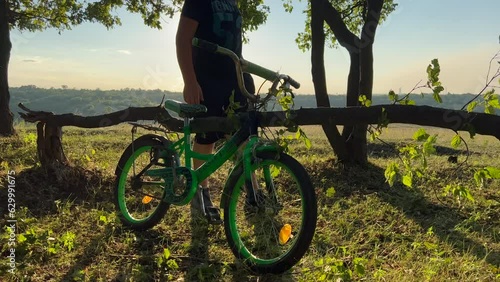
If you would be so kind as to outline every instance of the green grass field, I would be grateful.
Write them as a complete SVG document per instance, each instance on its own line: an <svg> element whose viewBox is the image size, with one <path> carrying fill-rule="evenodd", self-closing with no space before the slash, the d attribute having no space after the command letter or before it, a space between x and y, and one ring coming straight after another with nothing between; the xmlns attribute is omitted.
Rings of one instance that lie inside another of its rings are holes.
<svg viewBox="0 0 500 282"><path fill-rule="evenodd" d="M63 138L65 152L72 163L72 169L64 168L48 173L38 165L36 154L36 137L34 127L24 125L17 128L20 136L0 139L0 179L2 242L0 281L310 281L500 281L500 180L488 180L482 188L474 182L474 171L487 166L500 167L500 142L492 137L476 136L473 140L463 133L471 152L466 165L458 165L466 159L464 146L454 149L449 145L454 132L428 128L427 133L438 134L437 154L429 157L429 169L423 179L416 181L411 189L397 182L392 188L385 182L384 171L389 162L398 161L398 147L411 141L417 127L393 125L382 134L383 143L378 141L370 143L370 163L367 167L345 168L336 164L334 156L320 128L316 127L305 128L313 146L309 151L299 141L293 144L291 154L305 166L315 185L318 202L317 230L311 246L305 257L291 271L279 276L256 276L236 261L227 244L222 226L211 226L190 217L189 207L172 207L159 225L148 231L135 232L123 227L117 218L113 203L114 170L121 154L131 140L130 127L125 125L102 129L65 128ZM14 274L9 273L8 257L10 253L7 202L7 175L10 169L15 172L15 210L17 240L15 248L16 269ZM451 183L459 183L470 190L475 202L444 194L444 187ZM230 165L222 168L213 178L212 186L223 187ZM447 161L450 156L458 156L458 164Z"/></svg>

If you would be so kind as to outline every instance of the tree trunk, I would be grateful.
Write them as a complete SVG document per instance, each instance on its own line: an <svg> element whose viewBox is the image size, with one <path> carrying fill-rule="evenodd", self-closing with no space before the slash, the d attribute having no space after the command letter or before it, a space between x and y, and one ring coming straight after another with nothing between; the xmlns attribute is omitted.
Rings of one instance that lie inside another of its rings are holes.
<svg viewBox="0 0 500 282"><path fill-rule="evenodd" d="M8 19L8 10L7 1L3 0L0 0L0 136L7 136L15 134L15 131L13 125L13 115L9 108L10 96L8 82L8 67L12 45L10 39L10 33Z"/></svg>
<svg viewBox="0 0 500 282"><path fill-rule="evenodd" d="M351 51L349 52L350 58L350 67L347 86L346 101L346 107L353 107L358 106L359 89L360 75L360 59L359 52ZM347 147L352 137L354 129L354 126L344 126L343 130L342 135L346 141L346 150L349 158L344 161L349 162L354 161L352 154L352 147L351 149Z"/></svg>
<svg viewBox="0 0 500 282"><path fill-rule="evenodd" d="M367 99L372 100L373 82L373 45L377 28L379 23L382 8L384 0L367 0L367 12L362 30L361 37L359 43L359 91L358 95L364 95ZM368 163L367 150L367 124L357 124L354 127L346 145L348 153L351 158L355 163L364 164Z"/></svg>
<svg viewBox="0 0 500 282"><path fill-rule="evenodd" d="M312 75L316 99L318 107L324 107L329 108L330 106L326 83L326 76L324 64L324 55L325 37L323 25L324 21L323 12L321 4L313 0L311 3L311 49ZM321 124L324 132L337 158L341 161L348 158L344 140L335 124L332 124L328 119L325 122Z"/></svg>

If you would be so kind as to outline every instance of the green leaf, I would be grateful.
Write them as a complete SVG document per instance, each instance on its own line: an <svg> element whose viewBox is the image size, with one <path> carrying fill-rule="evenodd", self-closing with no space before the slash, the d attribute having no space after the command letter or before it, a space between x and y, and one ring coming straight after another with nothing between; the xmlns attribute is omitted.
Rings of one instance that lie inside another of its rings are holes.
<svg viewBox="0 0 500 282"><path fill-rule="evenodd" d="M475 202L475 200L471 193L470 194L470 190L469 189L465 189L464 192L464 194L465 198L472 202Z"/></svg>
<svg viewBox="0 0 500 282"><path fill-rule="evenodd" d="M307 149L311 149L312 145L311 141L310 139L306 137L305 139L304 137L304 142Z"/></svg>
<svg viewBox="0 0 500 282"><path fill-rule="evenodd" d="M366 107L370 107L372 103L371 100L369 100L365 95L361 95L358 97L358 101L361 102L361 105Z"/></svg>
<svg viewBox="0 0 500 282"><path fill-rule="evenodd" d="M442 103L442 99L439 94L439 93L434 92L433 95L434 100L438 102L438 103Z"/></svg>
<svg viewBox="0 0 500 282"><path fill-rule="evenodd" d="M436 135L432 136L429 136L425 143L423 145L423 153L426 155L431 155L436 153L436 148L435 150L434 144L436 143L437 137Z"/></svg>
<svg viewBox="0 0 500 282"><path fill-rule="evenodd" d="M390 90L388 94L389 97L388 97L390 101L394 102L395 101L398 99L398 95L392 90Z"/></svg>
<svg viewBox="0 0 500 282"><path fill-rule="evenodd" d="M431 250L436 250L438 247L438 245L433 243L428 242L424 242L424 245L428 250L433 251Z"/></svg>
<svg viewBox="0 0 500 282"><path fill-rule="evenodd" d="M405 100L401 102L402 104L407 105L416 105L416 102L413 100L409 99L405 99Z"/></svg>
<svg viewBox="0 0 500 282"><path fill-rule="evenodd" d="M486 179L487 170L483 169L479 170L474 173L474 178L476 182L477 185L481 187L482 185L483 187L484 182Z"/></svg>
<svg viewBox="0 0 500 282"><path fill-rule="evenodd" d="M270 167L271 175L274 179L276 177L280 174L281 170L281 167L279 167L279 168L273 165L273 166Z"/></svg>
<svg viewBox="0 0 500 282"><path fill-rule="evenodd" d="M402 181L404 185L410 188L412 188L413 180L411 173L404 175Z"/></svg>
<svg viewBox="0 0 500 282"><path fill-rule="evenodd" d="M163 256L165 259L169 259L169 258L171 254L169 250L170 249L164 248Z"/></svg>
<svg viewBox="0 0 500 282"><path fill-rule="evenodd" d="M489 105L494 108L499 109L500 109L500 105L498 97L498 95L492 95L490 99L488 101L488 105Z"/></svg>
<svg viewBox="0 0 500 282"><path fill-rule="evenodd" d="M438 59L434 59L430 62L432 63L427 67L428 81L428 85L432 85L433 87L440 86L441 84L439 81L440 68Z"/></svg>
<svg viewBox="0 0 500 282"><path fill-rule="evenodd" d="M172 269L178 269L179 267L177 263L174 259L169 259L167 262L167 268Z"/></svg>
<svg viewBox="0 0 500 282"><path fill-rule="evenodd" d="M467 107L467 111L469 112L473 112L476 107L478 104L478 102L476 101L474 101L470 103Z"/></svg>
<svg viewBox="0 0 500 282"><path fill-rule="evenodd" d="M26 241L27 239L23 234L19 234L17 240L19 244L20 244Z"/></svg>
<svg viewBox="0 0 500 282"><path fill-rule="evenodd" d="M99 220L100 221L106 224L107 222L108 224L108 220L106 216L104 215L100 215Z"/></svg>
<svg viewBox="0 0 500 282"><path fill-rule="evenodd" d="M431 227L429 227L426 233L426 235L431 236L434 234L433 227L432 225Z"/></svg>
<svg viewBox="0 0 500 282"><path fill-rule="evenodd" d="M331 187L329 188L328 188L326 192L326 196L329 198L333 198L336 192L334 188L335 187Z"/></svg>
<svg viewBox="0 0 500 282"><path fill-rule="evenodd" d="M493 108L492 106L488 104L488 105L485 106L485 110L484 112L488 114L494 114L495 112L494 106Z"/></svg>
<svg viewBox="0 0 500 282"><path fill-rule="evenodd" d="M56 254L57 253L57 249L54 247L49 247L47 250L49 254Z"/></svg>
<svg viewBox="0 0 500 282"><path fill-rule="evenodd" d="M414 140L419 141L423 141L427 140L430 135L426 133L425 129L421 128L422 129L416 130L418 131L414 133L413 138Z"/></svg>
<svg viewBox="0 0 500 282"><path fill-rule="evenodd" d="M466 199L472 202L474 202L474 199L469 189L464 186L460 185L457 185L453 187L452 190L453 195L457 197Z"/></svg>
<svg viewBox="0 0 500 282"><path fill-rule="evenodd" d="M364 263L366 262L366 259L360 258L356 258L353 260L355 268L354 271L356 273L359 275L364 276L366 272L365 271Z"/></svg>
<svg viewBox="0 0 500 282"><path fill-rule="evenodd" d="M388 165L384 173L386 180L391 187L393 186L399 172L399 167L397 163L392 163Z"/></svg>
<svg viewBox="0 0 500 282"><path fill-rule="evenodd" d="M491 178L494 179L500 179L500 170L499 168L491 167L486 167L485 169L488 173Z"/></svg>
<svg viewBox="0 0 500 282"><path fill-rule="evenodd" d="M457 134L452 138L451 145L453 148L457 148L461 145L462 139L460 135L458 134Z"/></svg>

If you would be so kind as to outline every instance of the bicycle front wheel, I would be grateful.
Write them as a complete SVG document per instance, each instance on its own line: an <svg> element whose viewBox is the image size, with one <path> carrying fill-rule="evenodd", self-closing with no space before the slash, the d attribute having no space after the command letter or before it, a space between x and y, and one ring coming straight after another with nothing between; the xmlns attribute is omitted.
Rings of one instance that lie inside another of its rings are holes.
<svg viewBox="0 0 500 282"><path fill-rule="evenodd" d="M161 177L148 174L149 170L160 169L171 166L171 160L167 157L165 145L153 135L144 135L133 141L124 152L118 164L116 171L115 196L115 205L120 219L123 224L135 230L143 230L151 228L159 222L169 208L169 204L163 201L165 190L165 180Z"/></svg>
<svg viewBox="0 0 500 282"><path fill-rule="evenodd" d="M226 236L233 253L254 271L260 273L281 273L291 268L303 257L311 242L315 231L317 215L317 206L315 194L310 178L301 164L289 155L283 153L279 154L275 152L258 153L252 165L255 197L247 190L243 169L241 165L235 169L228 179L227 188L229 193L225 199L224 208L224 220Z"/></svg>

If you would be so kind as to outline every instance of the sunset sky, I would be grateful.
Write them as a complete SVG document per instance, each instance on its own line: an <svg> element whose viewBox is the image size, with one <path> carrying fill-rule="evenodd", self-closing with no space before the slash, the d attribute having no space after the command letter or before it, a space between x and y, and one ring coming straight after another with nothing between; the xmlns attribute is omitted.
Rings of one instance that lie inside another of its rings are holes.
<svg viewBox="0 0 500 282"><path fill-rule="evenodd" d="M109 31L97 24L85 24L59 34L56 30L33 33L23 33L13 30L11 36L13 47L11 58L9 80L12 87L32 84L42 87L59 87L66 85L71 88L106 89L136 88L181 91L183 85L175 54L175 38L178 16L171 19L164 17L162 31L146 27L139 15L130 14L125 11L117 11L124 24ZM390 90L406 92L420 80L426 77L425 70L430 61L435 58L439 59L442 71L441 79L445 87L445 93L476 93L484 86L490 59L500 48L499 40L500 30L500 0L467 1L463 0L401 0L397 9L378 30L374 47L375 65L375 76L374 93L386 93ZM271 8L267 23L249 35L250 43L244 46L244 55L247 60L290 75L303 84L298 93L313 94L313 89L310 68L310 53L300 51L295 44L296 35L303 30L305 17L302 11L306 1L299 2L292 14L284 13L279 0L266 1ZM347 53L343 48L327 50L326 61L329 94L345 93L349 63Z"/></svg>

